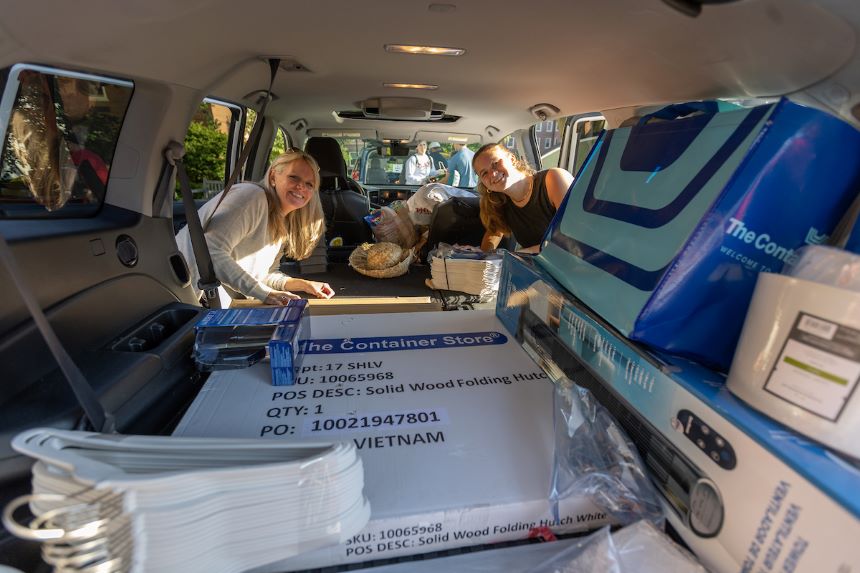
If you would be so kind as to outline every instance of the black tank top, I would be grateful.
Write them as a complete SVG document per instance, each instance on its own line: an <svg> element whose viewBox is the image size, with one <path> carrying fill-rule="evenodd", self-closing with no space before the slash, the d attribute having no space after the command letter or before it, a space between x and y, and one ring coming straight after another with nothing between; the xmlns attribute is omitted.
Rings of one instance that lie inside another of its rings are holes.
<svg viewBox="0 0 860 573"><path fill-rule="evenodd" d="M534 174L534 186L528 202L522 207L516 207L510 199L503 205L502 210L505 220L510 228L515 239L521 247L526 248L539 244L556 211L548 196L545 182L547 171L541 171Z"/></svg>

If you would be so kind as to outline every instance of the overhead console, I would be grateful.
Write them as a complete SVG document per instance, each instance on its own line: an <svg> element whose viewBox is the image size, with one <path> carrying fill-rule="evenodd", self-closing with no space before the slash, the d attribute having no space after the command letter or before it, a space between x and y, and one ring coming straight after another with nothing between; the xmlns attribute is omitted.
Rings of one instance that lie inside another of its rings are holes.
<svg viewBox="0 0 860 573"><path fill-rule="evenodd" d="M403 97L373 97L355 103L357 110L346 110L334 112L339 119L367 119L376 120L380 119L396 121L439 121L447 123L457 121L459 116L445 114L447 108L446 104L439 103L425 98Z"/></svg>

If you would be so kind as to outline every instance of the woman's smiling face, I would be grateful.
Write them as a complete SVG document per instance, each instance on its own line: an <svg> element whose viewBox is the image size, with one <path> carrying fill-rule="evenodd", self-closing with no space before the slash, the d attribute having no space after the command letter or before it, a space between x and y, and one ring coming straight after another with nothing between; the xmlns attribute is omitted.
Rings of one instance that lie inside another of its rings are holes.
<svg viewBox="0 0 860 573"><path fill-rule="evenodd" d="M287 164L280 170L273 174L271 183L277 194L283 214L285 215L306 205L315 191L315 180L313 168L304 159L297 159Z"/></svg>
<svg viewBox="0 0 860 573"><path fill-rule="evenodd" d="M512 174L519 173L513 164L511 154L503 150L496 147L492 148L478 156L474 162L474 168L484 186L490 191L499 192L504 190L509 186L509 179ZM514 178L510 183L513 183L520 178Z"/></svg>

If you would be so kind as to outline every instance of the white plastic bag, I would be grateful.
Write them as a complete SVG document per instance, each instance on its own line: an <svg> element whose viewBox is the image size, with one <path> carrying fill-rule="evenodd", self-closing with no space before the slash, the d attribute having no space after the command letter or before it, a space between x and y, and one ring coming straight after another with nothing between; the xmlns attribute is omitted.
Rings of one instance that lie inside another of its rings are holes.
<svg viewBox="0 0 860 573"><path fill-rule="evenodd" d="M608 526L581 540L572 546L567 547L556 555L533 568L530 573L706 573L705 568L688 552L674 543L671 539L649 521L639 521L611 534Z"/></svg>
<svg viewBox="0 0 860 573"><path fill-rule="evenodd" d="M860 292L860 255L834 247L819 245L807 245L797 251L795 260L787 264L783 270L783 274L796 278Z"/></svg>
<svg viewBox="0 0 860 573"><path fill-rule="evenodd" d="M387 242L394 243L405 249L411 249L419 238L409 214L409 208L405 201L395 201L389 205L376 210L365 218L371 226L374 237L377 242Z"/></svg>
<svg viewBox="0 0 860 573"><path fill-rule="evenodd" d="M474 195L474 193L440 183L430 183L421 187L407 200L410 216L415 225L422 226L429 226L432 218L432 214L435 208L441 203L452 197Z"/></svg>
<svg viewBox="0 0 860 573"><path fill-rule="evenodd" d="M557 520L559 500L574 495L587 496L606 513L613 524L627 525L643 518L661 526L664 518L657 492L644 471L642 462L634 445L624 433L606 408L597 401L590 392L565 377L555 381L554 408L555 448L554 468L550 496L551 508Z"/></svg>

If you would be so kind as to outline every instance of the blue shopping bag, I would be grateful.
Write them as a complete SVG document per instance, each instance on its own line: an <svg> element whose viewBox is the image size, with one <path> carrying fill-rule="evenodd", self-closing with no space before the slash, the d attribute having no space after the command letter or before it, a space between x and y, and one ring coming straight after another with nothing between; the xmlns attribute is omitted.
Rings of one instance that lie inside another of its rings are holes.
<svg viewBox="0 0 860 573"><path fill-rule="evenodd" d="M779 272L801 245L824 242L857 191L860 160L860 132L833 116L783 99L772 105L721 111L713 101L671 106L633 126L604 132L582 168L545 237L538 261L565 287L625 335L665 351L686 356L721 370L728 369L759 271Z"/></svg>

